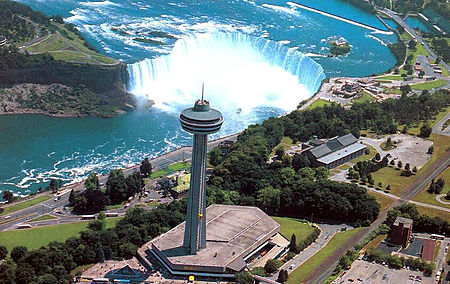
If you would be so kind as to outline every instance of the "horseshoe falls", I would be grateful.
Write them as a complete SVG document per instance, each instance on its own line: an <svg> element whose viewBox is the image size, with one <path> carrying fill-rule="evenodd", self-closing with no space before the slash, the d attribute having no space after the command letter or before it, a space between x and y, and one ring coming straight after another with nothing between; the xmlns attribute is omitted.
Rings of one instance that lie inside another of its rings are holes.
<svg viewBox="0 0 450 284"><path fill-rule="evenodd" d="M177 41L170 54L128 65L129 79L128 90L137 96L147 98L153 101L155 107L171 113L177 113L184 108L190 105L201 96L201 84L205 83L205 96L214 107L223 111L226 119L224 124L225 132L238 131L250 123L260 122L261 118L283 113L295 109L299 102L312 96L320 87L322 81L325 77L322 67L309 57L294 49L286 47L282 43L241 33L216 32L189 35Z"/></svg>

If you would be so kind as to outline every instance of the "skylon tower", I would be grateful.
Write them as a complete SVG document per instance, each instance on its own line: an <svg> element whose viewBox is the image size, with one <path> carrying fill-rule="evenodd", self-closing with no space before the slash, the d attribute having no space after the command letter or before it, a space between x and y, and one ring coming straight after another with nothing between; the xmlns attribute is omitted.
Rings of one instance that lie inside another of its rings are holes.
<svg viewBox="0 0 450 284"><path fill-rule="evenodd" d="M203 86L202 88L202 99L196 101L194 107L185 109L180 115L180 120L183 130L194 134L191 170L190 186L184 236L183 247L187 248L191 254L196 254L199 249L206 248L206 182L205 178L207 151L207 135L219 131L223 122L223 115L217 110L210 108L209 102L203 99Z"/></svg>

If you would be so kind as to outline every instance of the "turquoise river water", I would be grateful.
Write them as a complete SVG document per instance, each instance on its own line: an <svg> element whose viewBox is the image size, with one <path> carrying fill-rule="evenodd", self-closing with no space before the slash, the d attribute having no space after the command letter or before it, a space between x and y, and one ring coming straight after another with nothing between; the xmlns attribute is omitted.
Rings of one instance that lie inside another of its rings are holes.
<svg viewBox="0 0 450 284"><path fill-rule="evenodd" d="M380 31L374 31L297 7L293 1L257 0L186 1L164 0L141 1L119 0L106 1L52 0L19 0L49 15L58 14L77 26L85 37L104 54L123 60L128 66L129 75L128 90L138 96L144 96L155 101L155 107L136 111L110 119L92 118L54 118L41 115L20 115L0 116L0 190L10 189L21 195L25 195L46 184L53 177L69 182L80 180L92 171L103 172L115 167L127 166L138 162L144 157L157 155L190 143L191 137L181 130L178 120L178 112L191 104L199 95L201 83L205 81L205 94L213 106L223 111L225 118L223 129L216 137L240 131L248 125L293 110L300 101L308 98L317 91L323 78L335 76L363 76L385 71L393 66L395 61L386 44L397 40L376 17L338 0L304 0L296 2L369 25ZM351 44L351 53L341 57L328 57L328 40L342 38ZM152 43L138 42L136 38L151 39Z"/></svg>

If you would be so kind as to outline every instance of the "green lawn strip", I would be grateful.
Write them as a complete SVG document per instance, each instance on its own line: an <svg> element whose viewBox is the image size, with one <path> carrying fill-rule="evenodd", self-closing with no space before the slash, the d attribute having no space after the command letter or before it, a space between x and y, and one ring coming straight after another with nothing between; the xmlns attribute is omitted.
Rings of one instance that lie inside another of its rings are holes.
<svg viewBox="0 0 450 284"><path fill-rule="evenodd" d="M386 235L378 235L378 236L367 244L363 249L364 251L368 251L372 249L374 249L388 236Z"/></svg>
<svg viewBox="0 0 450 284"><path fill-rule="evenodd" d="M353 103L363 103L375 101L375 98L371 96L371 95L366 92L362 92L362 94L361 96L354 100L353 99Z"/></svg>
<svg viewBox="0 0 450 284"><path fill-rule="evenodd" d="M38 197L27 201L19 202L19 203L4 207L4 211L0 214L0 216L7 215L12 213L29 207L51 199L51 195L42 195Z"/></svg>
<svg viewBox="0 0 450 284"><path fill-rule="evenodd" d="M437 262L436 261L439 251L441 245L441 241L437 241L436 244L434 252L433 262Z"/></svg>
<svg viewBox="0 0 450 284"><path fill-rule="evenodd" d="M448 72L447 68L446 68L441 64L438 65L441 67L443 73L441 74L445 77L449 76L448 75Z"/></svg>
<svg viewBox="0 0 450 284"><path fill-rule="evenodd" d="M55 60L72 61L74 61L80 59L89 60L86 56L86 55L77 51L65 50L63 51L59 51L51 52Z"/></svg>
<svg viewBox="0 0 450 284"><path fill-rule="evenodd" d="M170 173L169 171L165 169L161 169L156 171L151 174L150 173L150 178L153 179L161 177L166 175Z"/></svg>
<svg viewBox="0 0 450 284"><path fill-rule="evenodd" d="M419 202L426 203L443 207L448 208L450 208L450 204L444 204L437 201L436 198L437 194L431 194L427 191L429 187L429 184L425 189L420 192L414 199L414 200ZM445 194L450 191L450 168L446 168L436 179L436 180L439 178L443 178L446 182L441 194ZM441 199L445 200L445 197Z"/></svg>
<svg viewBox="0 0 450 284"><path fill-rule="evenodd" d="M368 191L368 192L371 196L375 197L376 201L380 204L381 207L380 210L383 211L389 207L395 200L383 194L374 192L375 191Z"/></svg>
<svg viewBox="0 0 450 284"><path fill-rule="evenodd" d="M375 156L377 152L375 148L369 145L366 145L367 149L369 149L369 154L365 154L350 161L355 164L360 161L365 161L371 159Z"/></svg>
<svg viewBox="0 0 450 284"><path fill-rule="evenodd" d="M46 214L44 215L43 215L31 220L30 222L42 221L47 220L57 219L57 217L47 214Z"/></svg>
<svg viewBox="0 0 450 284"><path fill-rule="evenodd" d="M310 105L305 109L313 109L317 107L321 107L329 105L331 105L331 102L328 101L323 99L318 99L316 100Z"/></svg>
<svg viewBox="0 0 450 284"><path fill-rule="evenodd" d="M187 162L177 162L179 163L175 163L168 166L167 168L169 171L176 172L182 170L188 169L190 168L190 164Z"/></svg>
<svg viewBox="0 0 450 284"><path fill-rule="evenodd" d="M420 214L424 214L428 215L432 217L439 217L444 220L447 220L449 223L450 221L450 213L446 211L440 210L433 208L421 206L417 205L418 210Z"/></svg>
<svg viewBox="0 0 450 284"><path fill-rule="evenodd" d="M344 164L340 166L339 165L338 169L345 170L347 170L351 168L351 166L347 164Z"/></svg>
<svg viewBox="0 0 450 284"><path fill-rule="evenodd" d="M295 234L297 243L299 244L305 240L314 230L314 229L305 222L301 220L293 218L285 217L278 217L272 216L273 219L280 224L280 232L283 236L289 240L291 239L292 234Z"/></svg>
<svg viewBox="0 0 450 284"><path fill-rule="evenodd" d="M89 222L85 221L73 223L54 225L28 229L22 229L0 232L0 243L5 246L6 246L9 252L16 246L24 246L31 250L39 248L46 245L51 242L56 241L63 242L70 237L77 236L82 231L86 229ZM105 220L107 229L108 228L114 227L116 223L121 219L119 218L110 218Z"/></svg>
<svg viewBox="0 0 450 284"><path fill-rule="evenodd" d="M127 202L123 202L119 204L109 205L105 206L105 210L110 210L122 208L125 204Z"/></svg>
<svg viewBox="0 0 450 284"><path fill-rule="evenodd" d="M375 185L382 181L384 190L389 184L392 187L390 193L398 195L412 183L416 177L416 174L409 177L400 176L401 170L396 167L387 166L377 171L372 173L372 176L375 182Z"/></svg>
<svg viewBox="0 0 450 284"><path fill-rule="evenodd" d="M437 80L428 82L411 85L411 88L417 90L429 90L440 87L446 84L447 81L443 79L441 79Z"/></svg>
<svg viewBox="0 0 450 284"><path fill-rule="evenodd" d="M340 232L333 236L326 246L293 271L293 272L289 274L289 278L287 282L288 283L296 284L301 283L306 280L309 276L316 268L320 266L322 262L328 258L338 249L345 244L348 240L363 228L358 228L356 229L348 230L344 232Z"/></svg>
<svg viewBox="0 0 450 284"><path fill-rule="evenodd" d="M388 76L377 77L376 80L403 80L403 77L399 75L386 75Z"/></svg>
<svg viewBox="0 0 450 284"><path fill-rule="evenodd" d="M284 147L285 151L286 150L292 146L294 146L293 140L289 137L285 137L287 136L283 137L279 144L273 148L271 153L270 156L274 156L277 148L280 146Z"/></svg>

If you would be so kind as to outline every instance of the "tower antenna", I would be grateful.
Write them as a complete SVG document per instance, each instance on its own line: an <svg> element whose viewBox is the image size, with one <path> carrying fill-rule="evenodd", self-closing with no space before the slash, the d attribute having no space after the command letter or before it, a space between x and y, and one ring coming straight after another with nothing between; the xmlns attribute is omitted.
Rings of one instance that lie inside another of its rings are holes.
<svg viewBox="0 0 450 284"><path fill-rule="evenodd" d="M203 104L204 98L204 82L202 82L202 100L201 98L202 102Z"/></svg>

